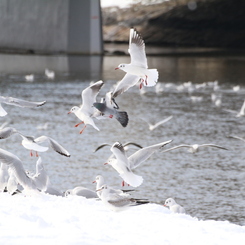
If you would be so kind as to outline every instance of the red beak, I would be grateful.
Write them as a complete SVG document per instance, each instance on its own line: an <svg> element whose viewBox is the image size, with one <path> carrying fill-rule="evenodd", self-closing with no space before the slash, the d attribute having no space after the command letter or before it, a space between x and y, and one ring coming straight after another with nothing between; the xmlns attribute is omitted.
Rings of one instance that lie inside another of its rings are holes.
<svg viewBox="0 0 245 245"><path fill-rule="evenodd" d="M104 163L104 165L107 165L109 163Z"/></svg>
<svg viewBox="0 0 245 245"><path fill-rule="evenodd" d="M120 68L116 67L115 70L119 69Z"/></svg>
<svg viewBox="0 0 245 245"><path fill-rule="evenodd" d="M67 114L71 114L70 110Z"/></svg>
<svg viewBox="0 0 245 245"><path fill-rule="evenodd" d="M96 183L96 181L91 182L94 183Z"/></svg>

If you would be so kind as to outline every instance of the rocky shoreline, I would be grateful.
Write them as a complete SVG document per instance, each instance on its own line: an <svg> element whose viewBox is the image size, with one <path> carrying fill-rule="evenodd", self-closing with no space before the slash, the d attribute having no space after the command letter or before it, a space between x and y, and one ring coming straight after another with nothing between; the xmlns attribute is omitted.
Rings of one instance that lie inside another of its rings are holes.
<svg viewBox="0 0 245 245"><path fill-rule="evenodd" d="M178 5L174 5L167 2L159 4L149 5L143 5L139 4L133 5L129 8L122 9L114 7L107 8L103 8L102 12L103 18L103 36L105 42L124 43L128 43L129 27L135 27L141 33L146 43L150 44L173 47L209 47L231 49L245 49L245 0L218 0L201 0L197 1L183 0Z"/></svg>

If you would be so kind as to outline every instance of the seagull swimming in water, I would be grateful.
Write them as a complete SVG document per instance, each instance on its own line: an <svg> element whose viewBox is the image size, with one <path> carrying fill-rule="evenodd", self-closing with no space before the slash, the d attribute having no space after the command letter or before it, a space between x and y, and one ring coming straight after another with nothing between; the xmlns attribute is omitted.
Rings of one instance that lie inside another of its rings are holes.
<svg viewBox="0 0 245 245"><path fill-rule="evenodd" d="M26 136L21 133L14 128L10 127L7 127L0 130L0 139L5 139L9 137L14 134L17 134L21 136L22 138L22 142L23 147L29 150L30 150L30 155L33 156L32 150L36 152L36 157L38 154L37 152L44 152L48 150L50 148L48 147L40 145L41 144L44 142L48 142L52 149L58 153L67 157L70 157L70 153L62 146L59 143L53 139L47 136L44 136L44 135L37 138L35 138L31 136Z"/></svg>
<svg viewBox="0 0 245 245"><path fill-rule="evenodd" d="M2 116L2 117L7 115L7 113L3 108L1 104L2 103L3 103L20 107L32 108L39 107L45 104L46 102L47 101L37 102L33 102L20 99L11 97L0 96L0 116Z"/></svg>
<svg viewBox="0 0 245 245"><path fill-rule="evenodd" d="M73 113L82 121L74 126L77 127L82 124L86 124L80 132L80 134L82 134L88 124L92 126L97 130L100 131L98 127L95 124L93 120L94 114L95 114L97 109L94 108L93 105L96 101L96 98L100 90L104 83L101 80L97 82L84 89L81 94L82 100L82 106L80 107L76 106L72 107L68 114Z"/></svg>
<svg viewBox="0 0 245 245"><path fill-rule="evenodd" d="M131 87L137 84L140 79L140 89L143 85L148 87L155 86L158 80L158 73L157 69L148 69L147 60L145 50L145 44L143 40L139 34L135 29L131 28L130 31L129 43L129 47L128 51L130 55L131 59L131 64L120 64L118 67L114 68L122 70L127 73L123 78L117 85L113 92L112 97L114 98L121 94L127 90Z"/></svg>

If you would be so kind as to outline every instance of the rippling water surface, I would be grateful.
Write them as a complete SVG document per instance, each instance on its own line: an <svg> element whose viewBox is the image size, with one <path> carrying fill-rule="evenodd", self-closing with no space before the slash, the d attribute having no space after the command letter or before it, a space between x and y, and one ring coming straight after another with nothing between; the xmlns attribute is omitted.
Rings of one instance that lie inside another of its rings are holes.
<svg viewBox="0 0 245 245"><path fill-rule="evenodd" d="M110 147L106 147L95 153L93 151L100 144L106 142L111 144L117 141L124 143L130 141L137 142L143 146L147 146L169 140L174 140L166 148L181 144L195 144L212 143L227 147L228 151L212 148L206 148L195 154L191 154L184 148L164 153L158 153L154 155L135 170L137 174L143 176L145 182L135 191L134 196L148 198L153 202L162 203L169 197L174 197L180 204L184 206L190 215L203 219L227 220L245 226L245 142L227 137L231 135L245 137L245 117L238 118L222 109L231 109L239 111L245 98L245 59L241 57L148 57L149 67L158 69L160 76L157 93L155 88L147 88L141 94L138 85L117 98L120 109L127 111L130 119L128 126L123 129L115 119L101 120L95 120L100 132L88 125L82 136L74 125L79 122L75 116L66 114L72 106L81 104L81 91L88 86L91 80L103 79L105 84L98 96L98 100L119 80L124 76L124 72L113 70L117 64L130 61L127 56L105 56L102 63L97 57L94 64L90 59L92 78L84 78L84 73L79 73L79 67L83 70L84 61L77 58L73 63L77 68L71 71L66 57L47 57L5 56L0 58L1 65L6 61L9 66L1 70L1 95L15 97L35 101L47 100L45 105L37 109L24 109L3 104L9 115L0 119L1 123L7 120L11 120L9 125L14 127L24 134L36 136L45 135L52 137L65 146L71 154L70 158L63 157L51 150L41 154L45 167L49 173L52 185L64 191L79 185L94 189L92 182L97 174L102 174L109 185L120 187L121 179L112 167L103 165L111 153ZM23 162L26 169L34 172L37 158L29 156L29 152L20 145L20 137L15 135L8 139L0 141L0 147L17 155ZM173 119L153 131L149 131L148 126L142 119L143 118L153 123L165 118L173 114ZM49 80L45 78L43 70L47 67L56 71L56 80ZM222 103L220 107L215 106L211 99L212 92L221 97ZM35 78L33 82L25 82L24 75L33 71ZM44 130L39 130L35 127L48 122L48 128ZM241 86L236 92L233 88L237 85ZM26 61L18 66L17 60ZM131 148L129 154L134 152L137 148Z"/></svg>

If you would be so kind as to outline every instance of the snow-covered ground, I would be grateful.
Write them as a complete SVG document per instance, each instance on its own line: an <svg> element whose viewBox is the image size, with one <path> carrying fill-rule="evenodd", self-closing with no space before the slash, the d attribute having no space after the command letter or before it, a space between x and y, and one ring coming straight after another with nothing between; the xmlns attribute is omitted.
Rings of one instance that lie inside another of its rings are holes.
<svg viewBox="0 0 245 245"><path fill-rule="evenodd" d="M60 197L39 193L31 193L31 195L20 194L11 196L7 193L0 193L0 244L36 244L80 244L84 245L89 244L97 244L95 245L108 244L136 245L143 244L170 244L207 245L244 244L245 238L245 227L236 225L226 221L202 220L183 214L173 214L166 208L161 205L153 204L146 204L138 206L119 212L114 212L106 208L101 201L83 198L78 196Z"/></svg>

